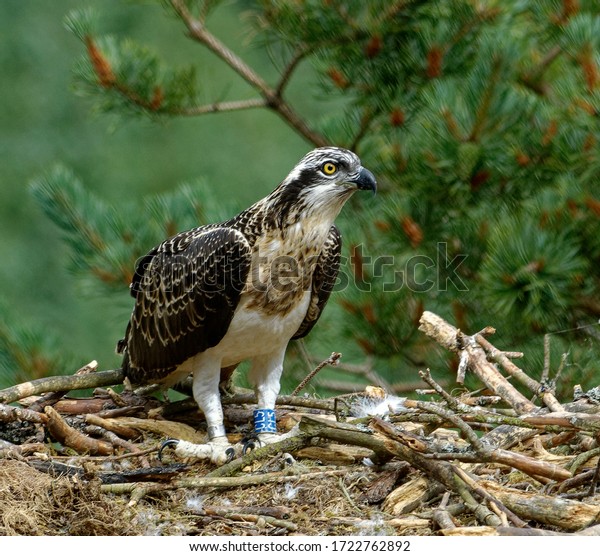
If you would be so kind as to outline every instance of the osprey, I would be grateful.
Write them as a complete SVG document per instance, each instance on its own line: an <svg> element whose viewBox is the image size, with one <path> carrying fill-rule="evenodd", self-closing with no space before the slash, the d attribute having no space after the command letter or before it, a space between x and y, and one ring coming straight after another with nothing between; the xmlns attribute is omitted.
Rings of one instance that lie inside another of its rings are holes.
<svg viewBox="0 0 600 556"><path fill-rule="evenodd" d="M255 388L258 402L254 415L254 428L260 442L267 443L278 440L274 408L280 385L284 356L288 342L306 336L318 320L334 286L339 268L341 245L340 235L333 222L344 204L357 189L376 191L376 181L372 173L363 167L355 154L345 149L325 146L307 154L272 193L228 221L199 227L177 234L154 248L138 262L130 288L135 304L124 339L119 342L118 352L122 353L124 374L135 384L155 382L170 386L193 373L193 395L207 422L208 443L199 445L184 441L167 441L179 456L208 459L221 464L239 450L233 450L226 436L219 387L242 361L251 360L249 379Z"/></svg>

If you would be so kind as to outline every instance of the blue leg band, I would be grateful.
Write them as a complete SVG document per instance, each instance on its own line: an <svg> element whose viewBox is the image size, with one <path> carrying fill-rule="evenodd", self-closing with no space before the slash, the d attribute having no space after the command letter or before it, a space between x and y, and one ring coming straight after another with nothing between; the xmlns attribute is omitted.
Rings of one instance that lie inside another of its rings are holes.
<svg viewBox="0 0 600 556"><path fill-rule="evenodd" d="M276 433L277 431L276 427L275 410L271 409L255 409L253 413L254 419L254 426L256 434L265 433Z"/></svg>

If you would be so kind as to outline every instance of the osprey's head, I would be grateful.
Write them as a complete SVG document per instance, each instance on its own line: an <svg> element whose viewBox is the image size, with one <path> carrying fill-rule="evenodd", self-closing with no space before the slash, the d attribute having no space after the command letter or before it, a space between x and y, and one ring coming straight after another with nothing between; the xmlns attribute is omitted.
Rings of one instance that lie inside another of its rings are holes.
<svg viewBox="0 0 600 556"><path fill-rule="evenodd" d="M357 189L369 190L374 192L376 188L376 181L374 175L368 170L361 166L360 160L357 155L348 150L336 147L322 147L309 152L295 167L281 184L285 187L291 187L300 191L320 190L324 195L326 191L335 192L339 194L348 194Z"/></svg>
<svg viewBox="0 0 600 556"><path fill-rule="evenodd" d="M345 202L357 190L365 190L376 191L376 180L373 174L361 165L360 160L352 151L335 147L323 147L313 150L303 157L281 184L274 193L277 197L276 204L281 212L282 217L288 214L300 215L317 213L326 220L335 218Z"/></svg>

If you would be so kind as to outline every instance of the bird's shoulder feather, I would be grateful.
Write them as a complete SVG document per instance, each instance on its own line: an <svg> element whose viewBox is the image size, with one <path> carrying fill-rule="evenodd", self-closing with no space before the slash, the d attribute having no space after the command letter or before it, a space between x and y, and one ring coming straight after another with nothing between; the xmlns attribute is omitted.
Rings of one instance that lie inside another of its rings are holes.
<svg viewBox="0 0 600 556"><path fill-rule="evenodd" d="M251 247L242 233L232 227L213 225L193 229L170 238L150 251L137 265L131 289L136 301L125 339L126 350L123 367L135 383L163 377L188 358L218 344L227 331L249 272L251 261Z"/></svg>

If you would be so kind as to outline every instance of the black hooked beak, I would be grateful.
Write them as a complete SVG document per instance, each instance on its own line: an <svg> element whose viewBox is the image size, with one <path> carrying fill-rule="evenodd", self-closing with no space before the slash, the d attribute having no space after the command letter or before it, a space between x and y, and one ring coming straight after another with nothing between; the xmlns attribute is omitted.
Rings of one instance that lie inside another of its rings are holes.
<svg viewBox="0 0 600 556"><path fill-rule="evenodd" d="M377 183L374 175L367 169L362 166L356 178L352 179L351 181L356 184L358 189L365 190L369 190L375 193L377 188Z"/></svg>

